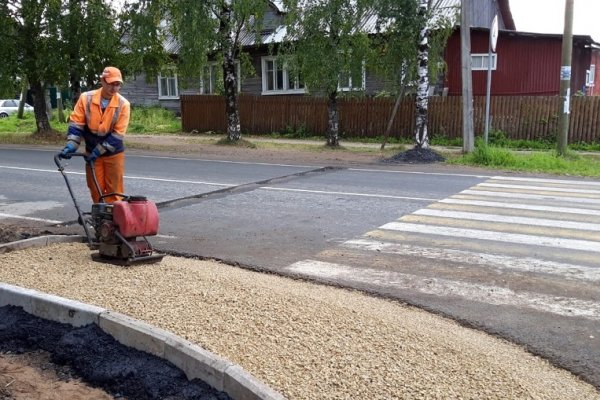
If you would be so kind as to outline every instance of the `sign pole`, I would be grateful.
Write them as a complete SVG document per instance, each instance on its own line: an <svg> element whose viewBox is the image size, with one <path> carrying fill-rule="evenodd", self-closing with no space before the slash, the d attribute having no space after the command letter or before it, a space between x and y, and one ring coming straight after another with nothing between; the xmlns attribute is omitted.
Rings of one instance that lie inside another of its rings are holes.
<svg viewBox="0 0 600 400"><path fill-rule="evenodd" d="M490 35L488 53L488 65L487 80L486 103L485 123L484 138L484 142L487 146L488 141L490 114L491 90L492 66L493 59L492 58L492 53L495 52L498 35L498 19L497 14L493 20L491 29L490 30Z"/></svg>
<svg viewBox="0 0 600 400"><path fill-rule="evenodd" d="M560 156L565 156L567 151L568 143L569 120L571 91L571 64L572 60L573 24L574 0L565 0L565 20L563 37L562 42L562 52L561 59L562 61L560 75L560 95L562 100L561 105L561 109L559 115L559 128L557 146L557 154Z"/></svg>

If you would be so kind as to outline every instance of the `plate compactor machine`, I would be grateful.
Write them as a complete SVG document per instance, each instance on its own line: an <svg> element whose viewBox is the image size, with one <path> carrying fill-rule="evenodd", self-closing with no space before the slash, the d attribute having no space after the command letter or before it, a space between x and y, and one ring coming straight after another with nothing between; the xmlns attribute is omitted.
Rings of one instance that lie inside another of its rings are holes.
<svg viewBox="0 0 600 400"><path fill-rule="evenodd" d="M92 204L91 213L82 213L70 184L59 154L54 157L56 165L64 178L78 215L78 222L83 226L90 249L99 251L92 254L92 258L97 261L123 265L158 262L165 256L155 252L146 237L158 235L159 221L157 205L143 196L130 196L119 193L110 193L101 196L99 203ZM95 171L93 162L88 162L92 176L99 193L101 192ZM123 200L110 203L103 201L107 196L117 196ZM85 157L81 152L69 155Z"/></svg>

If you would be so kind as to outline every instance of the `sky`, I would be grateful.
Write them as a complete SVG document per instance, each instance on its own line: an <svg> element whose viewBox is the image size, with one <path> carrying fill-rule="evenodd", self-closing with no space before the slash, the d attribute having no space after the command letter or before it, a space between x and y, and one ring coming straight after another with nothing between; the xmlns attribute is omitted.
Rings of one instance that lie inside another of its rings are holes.
<svg viewBox="0 0 600 400"><path fill-rule="evenodd" d="M562 34L564 31L565 8L566 0L509 0L510 7L517 30L527 32L550 33ZM580 35L590 35L596 42L600 42L600 0L574 0L573 34Z"/></svg>

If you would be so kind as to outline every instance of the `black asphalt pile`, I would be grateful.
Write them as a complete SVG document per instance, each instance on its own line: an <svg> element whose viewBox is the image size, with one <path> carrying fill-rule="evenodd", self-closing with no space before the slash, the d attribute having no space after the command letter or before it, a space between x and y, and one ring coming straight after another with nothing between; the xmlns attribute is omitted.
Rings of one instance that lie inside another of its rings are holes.
<svg viewBox="0 0 600 400"><path fill-rule="evenodd" d="M418 148L412 148L412 149L399 153L389 158L382 160L382 162L387 163L420 163L424 164L429 163L442 162L446 161L444 157L438 153L430 149Z"/></svg>
<svg viewBox="0 0 600 400"><path fill-rule="evenodd" d="M210 400L230 400L226 393L217 391L198 379L189 381L183 372L168 362L155 356L124 346L93 324L78 328L63 324L38 318L25 312L20 307L6 306L0 308L0 352L21 354L41 350L51 353L51 361L57 364L70 366L80 378L92 386L101 388L115 397L125 397L129 399L160 399L181 400L195 399Z"/></svg>

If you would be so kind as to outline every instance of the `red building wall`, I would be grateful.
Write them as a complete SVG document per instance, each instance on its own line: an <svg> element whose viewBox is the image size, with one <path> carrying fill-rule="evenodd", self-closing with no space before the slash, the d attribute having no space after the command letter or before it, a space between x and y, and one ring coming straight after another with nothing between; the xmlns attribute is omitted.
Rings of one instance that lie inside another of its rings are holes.
<svg viewBox="0 0 600 400"><path fill-rule="evenodd" d="M540 35L501 31L496 45L497 59L497 69L492 71L491 95L558 95L560 90L560 73L562 46L562 37L558 35ZM447 45L445 57L447 65L445 84L448 88L448 95L462 95L460 48L460 31L456 30L450 38ZM585 43L576 39L573 46L572 70L571 93L584 89L585 75L590 63L591 51L585 48ZM488 53L489 32L482 30L472 30L471 41L471 53ZM487 82L487 71L472 71L473 95L482 96L486 94Z"/></svg>
<svg viewBox="0 0 600 400"><path fill-rule="evenodd" d="M594 86L588 88L588 93L586 94L595 96L600 95L600 50L597 50L592 53L591 58L591 64L595 64L595 69Z"/></svg>

